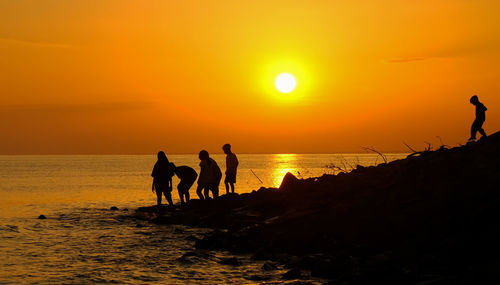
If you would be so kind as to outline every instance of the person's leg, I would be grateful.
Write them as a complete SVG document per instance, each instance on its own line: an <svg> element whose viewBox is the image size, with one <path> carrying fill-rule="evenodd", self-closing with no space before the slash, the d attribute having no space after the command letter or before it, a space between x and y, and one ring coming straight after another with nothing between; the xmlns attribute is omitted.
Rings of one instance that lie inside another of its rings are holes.
<svg viewBox="0 0 500 285"><path fill-rule="evenodd" d="M472 125L471 128L471 138L470 136L469 140L475 140L476 138L476 134L478 130L478 122L479 121L475 120Z"/></svg>
<svg viewBox="0 0 500 285"><path fill-rule="evenodd" d="M158 189L154 190L156 191L157 199L157 204L158 208L160 208L162 200L162 191Z"/></svg>
<svg viewBox="0 0 500 285"><path fill-rule="evenodd" d="M197 189L196 191L198 196L200 200L204 200L204 197L202 193L203 187L203 185L198 184Z"/></svg>
<svg viewBox="0 0 500 285"><path fill-rule="evenodd" d="M180 189L178 189L178 193L181 203L181 205L185 203L184 198L183 191Z"/></svg>
<svg viewBox="0 0 500 285"><path fill-rule="evenodd" d="M484 122L485 121L482 121L478 123L478 129L479 133L483 136L481 137L485 137L487 136L483 128L482 127L482 126Z"/></svg>
<svg viewBox="0 0 500 285"><path fill-rule="evenodd" d="M173 206L172 196L171 195L171 191L164 191L164 195L170 206Z"/></svg>
<svg viewBox="0 0 500 285"><path fill-rule="evenodd" d="M483 137L487 137L487 136L483 128L481 128L480 127L479 132L482 136Z"/></svg>
<svg viewBox="0 0 500 285"><path fill-rule="evenodd" d="M190 200L190 195L189 191L193 184L194 184L195 180L191 180L193 181L188 181L186 184L185 192L184 193L186 201L187 204Z"/></svg>
<svg viewBox="0 0 500 285"><path fill-rule="evenodd" d="M204 190L205 199L209 200L210 199L209 192L211 187L209 185L205 185Z"/></svg>
<svg viewBox="0 0 500 285"><path fill-rule="evenodd" d="M226 174L226 179L225 181L226 185L226 189L227 189L229 185L230 188L232 193L234 193L234 185L236 181L236 174L234 173L229 173L231 174Z"/></svg>
<svg viewBox="0 0 500 285"><path fill-rule="evenodd" d="M211 186L213 195L214 199L215 198L219 197L219 185L217 184L215 184Z"/></svg>
<svg viewBox="0 0 500 285"><path fill-rule="evenodd" d="M224 182L226 191L226 194L229 194L229 183L226 179Z"/></svg>
<svg viewBox="0 0 500 285"><path fill-rule="evenodd" d="M184 184L182 180L181 181L178 185L177 187L179 196L181 201L181 204L184 204L184 196L183 198L184 190Z"/></svg>

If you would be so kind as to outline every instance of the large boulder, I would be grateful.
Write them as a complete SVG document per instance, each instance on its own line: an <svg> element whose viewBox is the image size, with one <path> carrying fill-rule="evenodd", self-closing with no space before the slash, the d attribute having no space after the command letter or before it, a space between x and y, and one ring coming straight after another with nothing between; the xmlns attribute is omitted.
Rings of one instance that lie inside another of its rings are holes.
<svg viewBox="0 0 500 285"><path fill-rule="evenodd" d="M300 180L291 173L289 172L287 172L283 179L281 184L279 188L279 190L291 189L295 187L296 186L300 185Z"/></svg>

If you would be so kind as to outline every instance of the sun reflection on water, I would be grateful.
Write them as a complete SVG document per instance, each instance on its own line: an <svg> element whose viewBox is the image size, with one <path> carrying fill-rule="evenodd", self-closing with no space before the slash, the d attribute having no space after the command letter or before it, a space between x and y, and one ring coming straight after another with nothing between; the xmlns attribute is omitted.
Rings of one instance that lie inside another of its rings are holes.
<svg viewBox="0 0 500 285"><path fill-rule="evenodd" d="M272 163L273 167L271 172L271 176L272 182L274 187L279 187L286 173L290 172L296 176L298 171L297 160L297 154L276 154L272 156Z"/></svg>

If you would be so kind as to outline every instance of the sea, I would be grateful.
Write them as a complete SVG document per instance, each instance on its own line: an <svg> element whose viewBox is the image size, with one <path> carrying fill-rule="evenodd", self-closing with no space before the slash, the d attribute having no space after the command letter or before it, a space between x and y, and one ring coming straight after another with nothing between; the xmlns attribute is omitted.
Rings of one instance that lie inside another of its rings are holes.
<svg viewBox="0 0 500 285"><path fill-rule="evenodd" d="M252 260L250 255L238 255L222 251L202 251L194 248L195 240L211 230L177 225L157 225L133 218L133 213L138 207L156 205L156 196L151 190L152 179L150 175L156 159L156 154L148 155L0 155L0 284L85 284L106 283L129 284L287 284L292 281L280 279L287 269L280 266L275 270L265 272L261 268L264 262ZM357 165L368 166L404 158L407 154L387 154L383 157L374 153L355 154L238 154L239 164L236 188L237 193L251 192L262 187L278 187L286 173L291 172L300 179L353 170ZM199 171L199 160L196 154L184 155L168 155L169 160L178 166L187 165ZM241 262L240 266L222 265L219 260L236 256ZM222 154L212 155L224 173L226 157ZM301 281L310 284L322 284L325 280L305 276ZM175 176L173 197L175 204L180 201L175 186L179 181ZM190 192L192 198L197 198L194 184ZM224 194L225 190L222 184L219 193ZM47 219L37 219L42 214Z"/></svg>

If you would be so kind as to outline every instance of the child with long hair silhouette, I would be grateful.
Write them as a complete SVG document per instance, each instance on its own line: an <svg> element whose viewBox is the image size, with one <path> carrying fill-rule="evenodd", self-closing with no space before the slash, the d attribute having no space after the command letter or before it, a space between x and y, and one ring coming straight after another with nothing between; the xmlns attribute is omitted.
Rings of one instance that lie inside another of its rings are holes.
<svg viewBox="0 0 500 285"><path fill-rule="evenodd" d="M160 208L162 201L162 194L164 195L170 206L173 206L172 198L171 194L172 190L172 178L174 174L174 169L173 164L170 163L167 157L163 151L159 151L157 155L158 160L155 164L151 175L153 178L152 191L156 192L158 209Z"/></svg>

